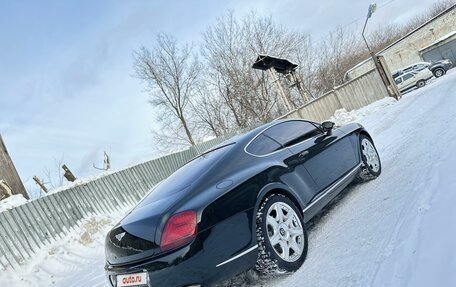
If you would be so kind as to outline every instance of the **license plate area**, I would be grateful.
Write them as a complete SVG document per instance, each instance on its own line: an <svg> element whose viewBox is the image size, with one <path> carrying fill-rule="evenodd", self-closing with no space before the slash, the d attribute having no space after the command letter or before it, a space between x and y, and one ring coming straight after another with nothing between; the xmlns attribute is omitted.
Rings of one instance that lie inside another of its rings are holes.
<svg viewBox="0 0 456 287"><path fill-rule="evenodd" d="M130 274L118 275L116 277L117 287L147 287L148 285L148 273L146 272L143 272L139 273L134 273Z"/></svg>

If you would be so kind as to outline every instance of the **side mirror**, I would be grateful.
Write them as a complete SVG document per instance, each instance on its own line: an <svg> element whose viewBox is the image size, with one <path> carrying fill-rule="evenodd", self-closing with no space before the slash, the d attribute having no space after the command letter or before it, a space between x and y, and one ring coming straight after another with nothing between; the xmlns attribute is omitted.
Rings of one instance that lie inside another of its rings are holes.
<svg viewBox="0 0 456 287"><path fill-rule="evenodd" d="M323 122L321 126L322 126L322 128L327 135L331 135L332 133L332 129L334 128L335 124L335 123L330 121L326 121L324 122Z"/></svg>

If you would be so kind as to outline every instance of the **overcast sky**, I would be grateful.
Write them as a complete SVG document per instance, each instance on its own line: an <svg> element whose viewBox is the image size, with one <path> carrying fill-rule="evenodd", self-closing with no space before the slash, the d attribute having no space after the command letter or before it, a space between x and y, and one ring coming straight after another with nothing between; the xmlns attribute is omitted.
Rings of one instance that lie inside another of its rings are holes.
<svg viewBox="0 0 456 287"><path fill-rule="evenodd" d="M65 161L78 177L97 173L92 164L102 165L103 149L110 153L113 167L117 169L153 157L153 141L149 130L153 127L153 110L147 102L148 97L141 82L132 77L132 52L141 45L152 45L155 33L162 31L172 34L182 41L190 41L198 45L200 33L220 15L231 9L239 16L254 10L261 15L272 15L273 19L284 25L309 32L315 40L323 38L338 25L347 25L357 20L353 25L361 25L370 1L362 0L326 0L236 1L232 0L216 1L12 1L0 1L0 131L18 171L28 190L36 189L31 177L35 175L42 177L44 169L53 167L55 161L64 156ZM416 13L422 12L438 0L383 0L377 2L380 7L369 24L369 29L384 22L402 23Z"/></svg>

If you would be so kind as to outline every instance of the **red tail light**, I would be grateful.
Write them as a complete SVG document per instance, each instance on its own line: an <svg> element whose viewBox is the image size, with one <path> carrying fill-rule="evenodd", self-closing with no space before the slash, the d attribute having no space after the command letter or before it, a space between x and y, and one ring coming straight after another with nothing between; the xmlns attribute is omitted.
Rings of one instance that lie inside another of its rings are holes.
<svg viewBox="0 0 456 287"><path fill-rule="evenodd" d="M164 231L162 235L161 242L160 246L162 250L167 250L175 248L185 244L189 242L196 236L197 222L196 211L185 211L172 215L166 224Z"/></svg>

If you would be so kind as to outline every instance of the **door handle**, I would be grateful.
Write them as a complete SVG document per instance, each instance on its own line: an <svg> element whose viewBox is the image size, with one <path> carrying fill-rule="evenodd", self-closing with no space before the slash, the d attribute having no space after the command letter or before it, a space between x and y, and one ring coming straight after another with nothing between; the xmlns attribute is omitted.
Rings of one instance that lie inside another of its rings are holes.
<svg viewBox="0 0 456 287"><path fill-rule="evenodd" d="M306 159L306 158L309 153L307 150L301 152L296 155L296 154L289 158L285 161L286 165L291 166L299 165L299 164L303 163Z"/></svg>
<svg viewBox="0 0 456 287"><path fill-rule="evenodd" d="M306 150L306 151L301 152L298 154L298 158L300 159L304 159L309 153L310 152Z"/></svg>

